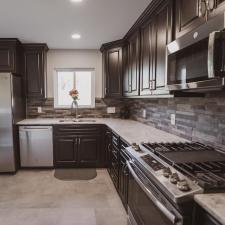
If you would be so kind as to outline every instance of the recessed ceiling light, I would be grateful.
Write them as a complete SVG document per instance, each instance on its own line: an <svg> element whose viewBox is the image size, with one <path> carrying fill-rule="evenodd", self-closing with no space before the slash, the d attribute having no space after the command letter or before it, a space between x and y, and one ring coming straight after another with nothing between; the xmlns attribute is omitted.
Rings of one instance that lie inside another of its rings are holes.
<svg viewBox="0 0 225 225"><path fill-rule="evenodd" d="M71 2L73 2L78 3L84 1L82 0L71 0Z"/></svg>
<svg viewBox="0 0 225 225"><path fill-rule="evenodd" d="M72 37L74 39L80 39L81 37L81 35L77 33L75 34L73 34Z"/></svg>

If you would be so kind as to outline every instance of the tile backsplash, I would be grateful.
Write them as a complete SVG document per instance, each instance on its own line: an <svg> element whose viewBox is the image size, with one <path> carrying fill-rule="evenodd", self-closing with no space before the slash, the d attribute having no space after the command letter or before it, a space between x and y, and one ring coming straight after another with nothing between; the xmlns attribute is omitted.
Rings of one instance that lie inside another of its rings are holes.
<svg viewBox="0 0 225 225"><path fill-rule="evenodd" d="M54 100L53 98L49 98L44 101L42 100L28 100L27 105L27 118L56 118L71 117L71 113L70 109L55 109L54 106ZM120 110L122 106L122 104L121 100L117 99L106 99L96 98L96 104L95 108L79 109L79 114L83 117L108 118L116 118L120 117ZM108 114L107 111L107 107L116 107L116 113L114 114ZM38 107L42 107L42 113L38 113Z"/></svg>
<svg viewBox="0 0 225 225"><path fill-rule="evenodd" d="M93 109L79 109L79 113L82 117L109 118L119 118L121 115L121 111L125 109L129 111L130 118L143 123L174 134L192 141L199 141L208 144L223 148L225 151L225 92L217 92L206 95L206 97L177 97L169 99L106 99L96 98L96 107ZM70 109L54 109L54 102L52 98L42 101L35 100L27 102L27 118L52 118L71 117ZM107 114L107 107L116 107L116 114ZM176 125L171 124L171 114L176 114ZM38 113L38 107L42 106L42 113ZM143 110L146 110L146 114L145 119L143 116Z"/></svg>
<svg viewBox="0 0 225 225"><path fill-rule="evenodd" d="M188 139L189 140L204 142L204 143L225 148L225 92L216 92L210 94L205 97L183 97L168 99L129 99L125 100L130 112L130 117L133 119L149 125L153 126L157 128L177 135ZM176 114L176 124L174 125L171 124L171 114ZM143 110L146 110L146 116L147 117L143 118Z"/></svg>

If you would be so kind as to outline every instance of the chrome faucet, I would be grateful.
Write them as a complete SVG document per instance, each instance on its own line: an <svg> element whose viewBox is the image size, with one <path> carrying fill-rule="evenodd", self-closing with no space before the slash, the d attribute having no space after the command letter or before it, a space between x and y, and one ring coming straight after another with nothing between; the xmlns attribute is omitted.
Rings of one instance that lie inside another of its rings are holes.
<svg viewBox="0 0 225 225"><path fill-rule="evenodd" d="M73 115L74 113L75 110L75 117L76 121L78 118L78 105L77 101L73 101L71 105L71 115Z"/></svg>

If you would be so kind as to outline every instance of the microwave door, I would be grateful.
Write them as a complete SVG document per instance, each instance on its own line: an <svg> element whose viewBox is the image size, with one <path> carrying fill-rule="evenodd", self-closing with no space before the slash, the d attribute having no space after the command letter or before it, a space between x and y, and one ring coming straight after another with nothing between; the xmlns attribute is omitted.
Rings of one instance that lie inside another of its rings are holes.
<svg viewBox="0 0 225 225"><path fill-rule="evenodd" d="M212 32L209 36L208 49L208 78L211 79L218 77L224 76L225 74L225 67L224 69L225 63L225 32L221 31L222 32L217 31L216 32Z"/></svg>

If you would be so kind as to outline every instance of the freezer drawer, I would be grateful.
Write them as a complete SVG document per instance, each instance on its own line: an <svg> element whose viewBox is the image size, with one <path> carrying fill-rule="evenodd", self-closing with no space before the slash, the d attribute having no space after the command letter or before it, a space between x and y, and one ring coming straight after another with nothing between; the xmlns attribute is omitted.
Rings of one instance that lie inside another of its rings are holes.
<svg viewBox="0 0 225 225"><path fill-rule="evenodd" d="M46 126L28 126L24 127L20 127L19 131L20 139L20 153L21 167L53 167L53 140L52 127Z"/></svg>

